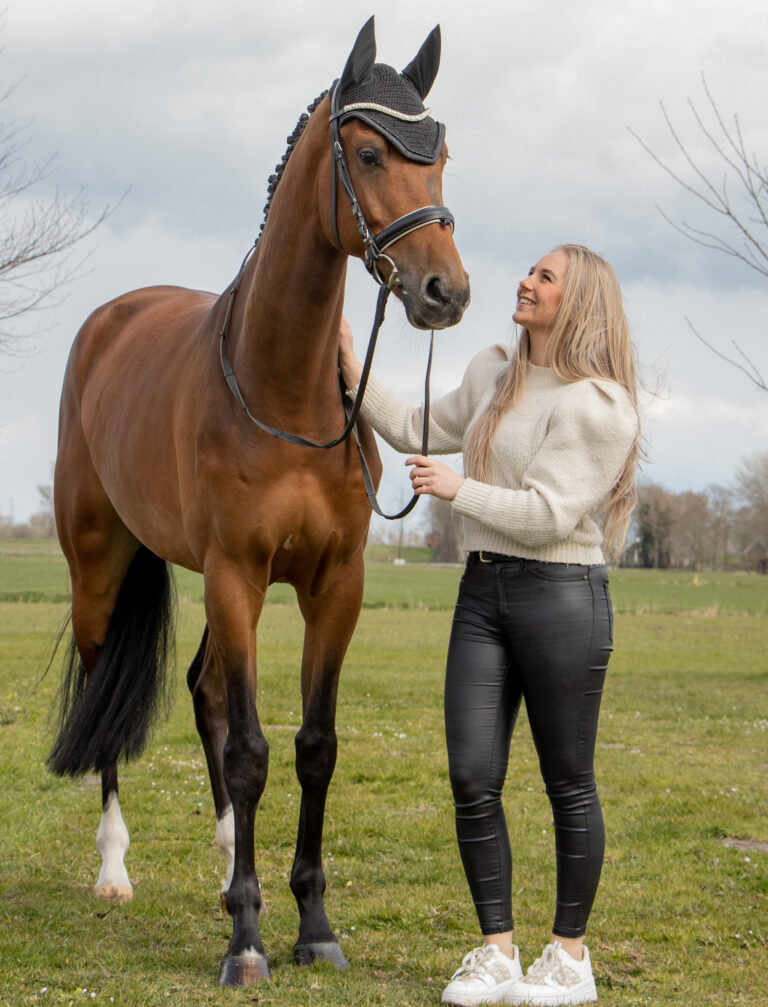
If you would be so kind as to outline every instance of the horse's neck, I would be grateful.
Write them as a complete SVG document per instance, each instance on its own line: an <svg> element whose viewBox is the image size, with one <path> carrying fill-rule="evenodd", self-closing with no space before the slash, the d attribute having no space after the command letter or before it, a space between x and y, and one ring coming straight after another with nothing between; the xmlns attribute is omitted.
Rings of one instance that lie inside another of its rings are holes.
<svg viewBox="0 0 768 1007"><path fill-rule="evenodd" d="M276 192L255 260L245 273L241 304L236 314L238 325L233 341L233 365L241 386L250 387L264 402L290 396L292 408L315 405L327 394L338 396L336 369L339 325L343 303L347 258L330 245L320 226L318 201L317 164L320 158L320 142L327 138L321 124L310 134L311 122L302 141L301 156L297 147Z"/></svg>
<svg viewBox="0 0 768 1007"><path fill-rule="evenodd" d="M338 342L338 327L343 300L347 257L336 252L308 226L301 227L298 220L288 222L286 226L282 221L275 220L274 241L265 244L254 272L254 281L249 293L247 325L260 355L267 352L276 365L292 370L307 364L307 339L311 342L313 351L317 355L335 325L334 341Z"/></svg>

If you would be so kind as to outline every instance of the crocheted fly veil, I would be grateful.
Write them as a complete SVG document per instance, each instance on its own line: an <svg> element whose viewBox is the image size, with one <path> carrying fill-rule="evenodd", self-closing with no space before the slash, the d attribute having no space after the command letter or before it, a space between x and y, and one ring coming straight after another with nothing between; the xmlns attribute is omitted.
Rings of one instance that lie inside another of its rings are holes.
<svg viewBox="0 0 768 1007"><path fill-rule="evenodd" d="M439 65L441 44L440 27L436 26L426 39L414 60L400 73L389 66L375 62L376 48L373 16L361 30L341 77L333 88L333 114L338 117L339 126L351 118L361 119L378 132L408 159L424 163L435 163L443 146L445 126L432 118L423 103L435 79Z"/></svg>

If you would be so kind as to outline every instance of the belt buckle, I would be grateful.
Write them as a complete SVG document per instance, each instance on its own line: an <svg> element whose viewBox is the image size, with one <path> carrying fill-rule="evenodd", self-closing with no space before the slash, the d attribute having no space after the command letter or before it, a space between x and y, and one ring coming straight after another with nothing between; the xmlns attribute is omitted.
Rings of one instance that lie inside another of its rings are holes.
<svg viewBox="0 0 768 1007"><path fill-rule="evenodd" d="M493 563L493 559L491 558L491 554L488 554L488 558L486 558L486 554L483 550L479 550L478 555L480 562L483 563L489 564Z"/></svg>

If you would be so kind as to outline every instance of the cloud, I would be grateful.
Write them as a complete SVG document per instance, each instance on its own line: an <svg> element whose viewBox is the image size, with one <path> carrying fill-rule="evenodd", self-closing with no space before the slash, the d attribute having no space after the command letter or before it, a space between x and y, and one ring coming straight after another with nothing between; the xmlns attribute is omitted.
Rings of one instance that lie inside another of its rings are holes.
<svg viewBox="0 0 768 1007"><path fill-rule="evenodd" d="M703 70L725 116L739 112L747 143L758 153L767 149L768 125L754 95L763 93L768 21L758 0L651 2L557 1L542 11L493 0L477 5L449 0L394 0L376 17L379 57L398 66L405 66L435 22L443 25L443 63L428 103L447 126L451 157L444 176L444 199L457 217L457 244L472 277L473 302L459 329L439 336L435 376L436 394L455 385L474 350L509 337L515 281L541 253L566 240L594 246L615 264L623 285L641 361L650 384L661 382L670 407L648 418L658 480L680 489L726 480L741 455L760 443L765 398L697 342L684 323L685 314L711 342L727 347L734 336L762 365L767 283L675 234L654 209L657 202L675 219L705 220L691 201L653 162L626 130L629 125L676 168L680 165L657 103L661 99L706 171L716 164L691 121L684 98L702 99L700 75ZM1 113L30 125L27 157L38 162L59 151L53 185L72 193L85 184L94 212L131 189L120 208L94 238L89 273L72 288L69 302L48 316L39 354L11 376L0 374L0 420L7 441L23 437L16 420L32 401L46 444L5 453L0 481L0 512L9 489L36 507L36 484L47 481L56 441L56 405L68 346L79 324L93 307L124 289L150 282L173 282L223 290L260 225L268 178L301 111L338 74L366 14L356 1L255 5L248 0L100 3L93 0L29 0L8 10L0 72L4 80L19 83ZM383 378L414 398L420 395L424 336L409 329L393 303L376 363ZM347 307L360 340L368 332L376 291L358 263L351 263ZM713 412L712 401L737 405L735 412ZM697 419L689 410L698 400L705 415ZM700 449L704 427L713 450Z"/></svg>

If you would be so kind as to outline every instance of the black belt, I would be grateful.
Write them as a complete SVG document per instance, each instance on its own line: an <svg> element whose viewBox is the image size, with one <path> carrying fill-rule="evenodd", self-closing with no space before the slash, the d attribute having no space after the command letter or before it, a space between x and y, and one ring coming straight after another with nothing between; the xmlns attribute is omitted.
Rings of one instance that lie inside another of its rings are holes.
<svg viewBox="0 0 768 1007"><path fill-rule="evenodd" d="M482 550L469 553L468 557L470 561L484 563L521 562L520 557L519 557Z"/></svg>

